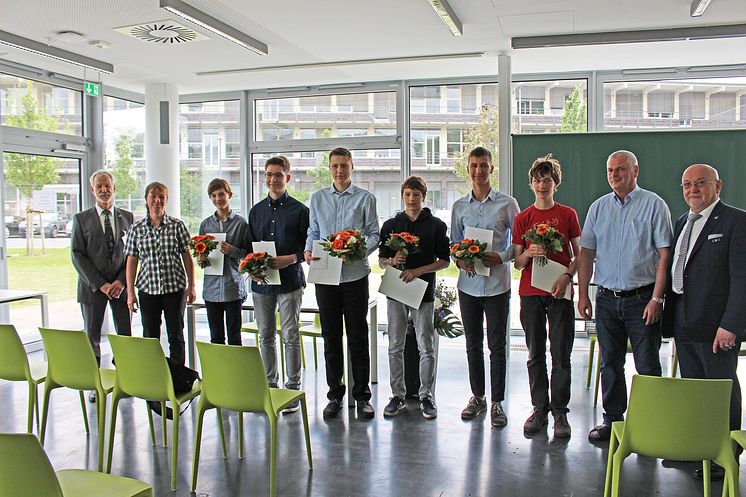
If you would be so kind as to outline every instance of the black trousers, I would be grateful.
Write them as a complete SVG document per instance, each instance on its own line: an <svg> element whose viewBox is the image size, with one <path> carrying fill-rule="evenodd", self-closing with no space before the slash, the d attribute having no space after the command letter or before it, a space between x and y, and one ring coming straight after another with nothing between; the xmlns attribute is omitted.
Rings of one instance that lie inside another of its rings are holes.
<svg viewBox="0 0 746 497"><path fill-rule="evenodd" d="M210 331L211 343L221 344L225 344L227 330L228 345L242 345L241 334L241 326L242 322L241 309L243 301L239 299L234 301L224 302L219 302L205 301L206 312Z"/></svg>
<svg viewBox="0 0 746 497"><path fill-rule="evenodd" d="M346 334L354 382L352 393L354 400L368 400L372 397L369 385L370 375L370 363L367 316L367 305L369 296L368 275L356 281L342 283L338 286L316 284L316 297L319 308L324 348L327 382L329 389L327 396L330 400L341 400L345 393L345 386L342 379L344 369L343 330Z"/></svg>
<svg viewBox="0 0 746 497"><path fill-rule="evenodd" d="M110 307L112 314L115 330L118 335L131 335L131 317L130 312L127 306L127 296L126 291L123 291L119 298L109 300L101 293L101 298L97 298L91 303L80 303L85 329L98 363L100 364L100 348L101 332L104 320L107 305Z"/></svg>
<svg viewBox="0 0 746 497"><path fill-rule="evenodd" d="M160 338L161 332L161 313L165 318L166 326L169 344L169 355L176 363L185 365L185 344L183 331L184 327L184 312L185 308L184 289L176 292L161 294L149 294L142 291L138 291L138 296L144 337L153 338Z"/></svg>
<svg viewBox="0 0 746 497"><path fill-rule="evenodd" d="M574 339L574 313L572 300L556 299L550 296L526 296L521 298L520 318L525 334L528 351L527 365L531 398L533 407L544 412L551 411L556 414L567 413L571 388L571 365L570 360ZM546 354L547 320L549 324L549 335L551 359L551 381L548 376Z"/></svg>
<svg viewBox="0 0 746 497"><path fill-rule="evenodd" d="M506 360L506 334L509 311L510 291L495 296L481 297L474 297L459 290L459 303L466 340L466 349L471 389L473 395L485 396L485 373L483 343L484 339L484 322L486 316L486 329L488 346L490 353L490 368L491 398L493 402L503 401L505 394Z"/></svg>

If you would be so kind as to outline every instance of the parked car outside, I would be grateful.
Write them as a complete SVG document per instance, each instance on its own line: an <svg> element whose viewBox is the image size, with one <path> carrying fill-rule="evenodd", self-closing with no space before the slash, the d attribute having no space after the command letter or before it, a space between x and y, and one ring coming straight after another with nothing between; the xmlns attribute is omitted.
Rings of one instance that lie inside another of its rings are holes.
<svg viewBox="0 0 746 497"><path fill-rule="evenodd" d="M19 223L26 219L21 216L8 215L4 217L5 229L5 237L16 237L20 236L19 231Z"/></svg>
<svg viewBox="0 0 746 497"><path fill-rule="evenodd" d="M67 224L72 218L72 214L62 213L45 213L41 215L41 220L44 227L44 236L50 238L55 238L59 236L69 236ZM32 217L33 231L33 235L40 235L39 219L39 215L37 214ZM21 237L26 237L27 223L25 219L18 224L18 232Z"/></svg>

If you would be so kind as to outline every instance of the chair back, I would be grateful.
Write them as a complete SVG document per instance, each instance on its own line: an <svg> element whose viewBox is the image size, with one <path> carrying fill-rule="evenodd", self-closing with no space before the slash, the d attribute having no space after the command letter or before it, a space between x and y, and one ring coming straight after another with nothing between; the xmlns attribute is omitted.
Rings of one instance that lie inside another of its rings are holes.
<svg viewBox="0 0 746 497"><path fill-rule="evenodd" d="M696 460L715 459L721 452L722 447L728 445L729 435L729 405L733 380L685 379L635 375L632 381L627 418L621 444L627 444L637 454L673 460Z"/></svg>
<svg viewBox="0 0 746 497"><path fill-rule="evenodd" d="M9 324L0 324L0 379L11 381L22 381L30 379L30 373L27 355L20 338L14 326Z"/></svg>
<svg viewBox="0 0 746 497"><path fill-rule="evenodd" d="M86 333L82 331L54 329L39 327L46 352L48 365L47 382L58 385L78 390L94 390L100 382L99 369L92 347Z"/></svg>
<svg viewBox="0 0 746 497"><path fill-rule="evenodd" d="M38 439L32 434L0 434L0 461L4 461L0 465L0 497L63 497L62 491L53 468Z"/></svg>
<svg viewBox="0 0 746 497"><path fill-rule="evenodd" d="M158 339L116 335L109 335L109 341L116 360L116 387L127 395L143 399L163 401L170 400L174 395L171 374L162 348Z"/></svg>
<svg viewBox="0 0 746 497"><path fill-rule="evenodd" d="M202 396L206 401L215 406L235 411L246 412L265 412L272 411L267 379L258 347L237 346L196 342L202 367Z"/></svg>

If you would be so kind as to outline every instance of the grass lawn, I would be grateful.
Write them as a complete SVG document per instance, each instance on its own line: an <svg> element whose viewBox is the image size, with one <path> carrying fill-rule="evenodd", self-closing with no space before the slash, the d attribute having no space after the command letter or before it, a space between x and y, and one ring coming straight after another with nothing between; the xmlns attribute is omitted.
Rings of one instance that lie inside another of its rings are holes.
<svg viewBox="0 0 746 497"><path fill-rule="evenodd" d="M41 255L41 249L37 248L34 256L26 256L26 249L8 249L8 271L9 289L47 291L50 302L72 300L76 299L77 274L72 264L69 248L48 248L45 255ZM23 305L39 305L34 302L24 302Z"/></svg>

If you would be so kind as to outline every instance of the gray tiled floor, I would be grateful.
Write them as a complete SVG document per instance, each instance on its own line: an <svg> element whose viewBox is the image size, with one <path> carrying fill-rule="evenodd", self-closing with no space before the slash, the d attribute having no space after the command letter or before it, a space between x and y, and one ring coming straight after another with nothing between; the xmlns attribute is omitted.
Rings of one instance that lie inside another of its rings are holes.
<svg viewBox="0 0 746 497"><path fill-rule="evenodd" d="M471 422L463 422L458 414L470 395L462 341L442 342L436 395L440 412L437 420L424 420L415 401L395 419L384 419L381 412L390 395L384 338L379 349L380 384L373 386L373 402L378 411L375 420L357 420L354 410L344 410L340 418L326 422L321 418L326 389L323 370L306 369L303 383L308 397L314 470L307 470L300 415L282 416L279 431L278 496L602 496L607 445L592 445L585 436L602 412L592 407L592 391L583 386L588 351L587 341L578 338L573 359L574 368L570 421L575 432L569 441L552 439L551 428L531 438L524 437L521 425L531 410L525 368L526 354L519 345L510 355L506 410L511 421L505 429L493 429L484 415ZM217 436L215 411L206 414L197 496L215 497L268 495L268 422L258 415L245 415L245 459L237 459L237 416L232 413L224 415L229 447L229 458L223 461ZM189 496L193 447L194 407L183 417L177 492L170 492L170 448L150 445L144 402L130 399L122 403L118 420L112 472L153 482L157 496ZM60 389L54 393L46 448L56 468L95 468L96 452L95 433L86 439L76 393ZM687 474L695 465L688 463L665 469L659 460L632 456L625 462L622 486L624 495L643 495L702 496L702 486ZM22 431L25 427L26 386L0 382L0 401L5 415L0 419L0 431ZM662 350L665 375L667 347ZM713 492L720 492L720 483L713 484ZM89 412L90 423L95 427L95 416ZM155 433L160 437L159 423Z"/></svg>

